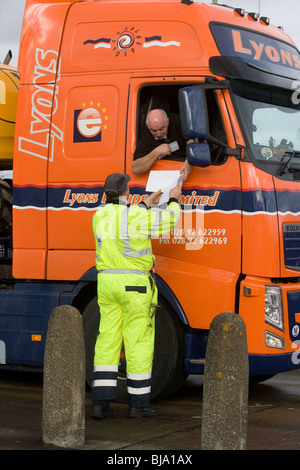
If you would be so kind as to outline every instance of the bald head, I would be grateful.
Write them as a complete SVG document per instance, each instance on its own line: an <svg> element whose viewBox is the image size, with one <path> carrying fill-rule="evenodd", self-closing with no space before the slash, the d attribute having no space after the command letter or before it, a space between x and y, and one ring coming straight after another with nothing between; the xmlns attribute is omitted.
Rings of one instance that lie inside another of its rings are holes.
<svg viewBox="0 0 300 470"><path fill-rule="evenodd" d="M169 122L169 119L167 115L164 110L158 109L154 109L148 113L146 123L150 132L156 140L160 140L164 139L167 135Z"/></svg>

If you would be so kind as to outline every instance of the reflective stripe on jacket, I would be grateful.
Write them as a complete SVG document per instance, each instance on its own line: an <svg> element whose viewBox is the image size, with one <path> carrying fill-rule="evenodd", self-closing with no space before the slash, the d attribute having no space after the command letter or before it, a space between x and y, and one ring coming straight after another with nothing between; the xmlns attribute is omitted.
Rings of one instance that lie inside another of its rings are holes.
<svg viewBox="0 0 300 470"><path fill-rule="evenodd" d="M150 270L154 262L154 256L152 252L151 241L152 236L157 237L172 230L178 224L180 213L180 207L176 201L172 200L165 209L156 207L149 209L142 203L136 204L129 207L122 201L114 203L108 203L104 205L94 214L92 223L96 246L96 267L99 272L105 269L141 269Z"/></svg>

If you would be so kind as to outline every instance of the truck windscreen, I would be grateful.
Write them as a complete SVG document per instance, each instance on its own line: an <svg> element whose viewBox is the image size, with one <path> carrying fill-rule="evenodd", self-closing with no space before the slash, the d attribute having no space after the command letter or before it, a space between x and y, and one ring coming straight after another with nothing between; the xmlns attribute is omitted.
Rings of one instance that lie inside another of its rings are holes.
<svg viewBox="0 0 300 470"><path fill-rule="evenodd" d="M283 162L285 158L289 158L292 154L294 162L300 164L299 151L300 153L300 107L297 103L298 99L293 99L293 90L287 90L270 87L266 85L257 85L247 82L232 80L231 82L235 97L238 112L253 156L262 163L264 162L273 163Z"/></svg>

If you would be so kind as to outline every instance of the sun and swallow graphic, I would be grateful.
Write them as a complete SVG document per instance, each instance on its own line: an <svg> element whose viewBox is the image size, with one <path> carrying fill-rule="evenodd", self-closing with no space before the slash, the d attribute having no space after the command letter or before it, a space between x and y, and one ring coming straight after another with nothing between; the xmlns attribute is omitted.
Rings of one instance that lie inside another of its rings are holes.
<svg viewBox="0 0 300 470"><path fill-rule="evenodd" d="M125 30L116 32L115 36L111 37L101 37L94 39L88 39L84 41L84 45L92 45L94 50L102 48L112 50L115 54L116 58L122 54L126 57L129 52L134 53L137 47L149 48L152 47L164 47L175 46L180 47L180 42L172 40L164 41L161 35L156 35L144 37L140 34L140 30L133 27L129 28L126 27Z"/></svg>

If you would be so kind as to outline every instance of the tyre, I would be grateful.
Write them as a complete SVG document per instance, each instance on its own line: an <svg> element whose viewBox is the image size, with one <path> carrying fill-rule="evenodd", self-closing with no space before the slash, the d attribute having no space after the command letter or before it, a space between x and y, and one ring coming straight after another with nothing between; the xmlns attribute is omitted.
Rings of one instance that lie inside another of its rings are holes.
<svg viewBox="0 0 300 470"><path fill-rule="evenodd" d="M99 308L97 302L97 297L94 297L89 303L84 310L82 315L84 336L85 345L86 373L86 381L89 386L92 386L93 370L94 350L99 328Z"/></svg>
<svg viewBox="0 0 300 470"><path fill-rule="evenodd" d="M159 307L156 313L155 340L154 356L153 365L151 395L151 399L166 398L171 396L182 387L187 377L184 366L185 346L185 335L184 328L177 315L163 298L159 298Z"/></svg>
<svg viewBox="0 0 300 470"><path fill-rule="evenodd" d="M184 334L184 329L177 316L164 299L160 299L159 303L160 305L156 313L155 338L155 345L152 376L151 396L151 400L169 397L175 393L184 383L187 377L184 366L184 353L185 349ZM85 344L86 360L86 379L88 386L92 385L94 349L99 327L99 308L97 302L97 297L92 299L83 312L83 323ZM119 367L117 391L117 402L127 402L126 360L121 357Z"/></svg>

